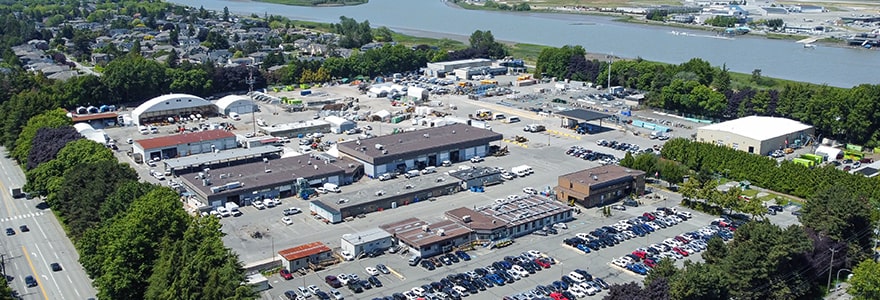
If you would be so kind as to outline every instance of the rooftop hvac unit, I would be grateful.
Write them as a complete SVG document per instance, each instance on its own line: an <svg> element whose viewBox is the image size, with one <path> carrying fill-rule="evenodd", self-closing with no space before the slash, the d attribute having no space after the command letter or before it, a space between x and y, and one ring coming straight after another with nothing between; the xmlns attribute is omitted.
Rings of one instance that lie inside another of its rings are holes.
<svg viewBox="0 0 880 300"><path fill-rule="evenodd" d="M211 185L210 179L204 179L202 180L203 186L207 186Z"/></svg>
<svg viewBox="0 0 880 300"><path fill-rule="evenodd" d="M471 217L470 215L466 215L462 217L463 222L467 223L470 222L471 222Z"/></svg>
<svg viewBox="0 0 880 300"><path fill-rule="evenodd" d="M382 150L382 154L388 154L388 151L386 150Z"/></svg>
<svg viewBox="0 0 880 300"><path fill-rule="evenodd" d="M374 146L377 150L381 150L385 147L383 145L379 144L375 144Z"/></svg>
<svg viewBox="0 0 880 300"><path fill-rule="evenodd" d="M242 186L241 182L235 181L237 182L231 182L224 185L224 188L229 189L233 189L238 188Z"/></svg>
<svg viewBox="0 0 880 300"><path fill-rule="evenodd" d="M427 133L426 133L422 135L426 138L429 138L429 134Z"/></svg>
<svg viewBox="0 0 880 300"><path fill-rule="evenodd" d="M598 176L594 175L592 177L593 180L598 181Z"/></svg>
<svg viewBox="0 0 880 300"><path fill-rule="evenodd" d="M444 236L445 234L445 233L444 229L438 229L437 231L437 235L440 236Z"/></svg>
<svg viewBox="0 0 880 300"><path fill-rule="evenodd" d="M265 169L265 173L271 173L272 170L270 169Z"/></svg>
<svg viewBox="0 0 880 300"><path fill-rule="evenodd" d="M421 227L424 232L429 232L430 230L428 225L426 223L425 225L421 225L423 226Z"/></svg>

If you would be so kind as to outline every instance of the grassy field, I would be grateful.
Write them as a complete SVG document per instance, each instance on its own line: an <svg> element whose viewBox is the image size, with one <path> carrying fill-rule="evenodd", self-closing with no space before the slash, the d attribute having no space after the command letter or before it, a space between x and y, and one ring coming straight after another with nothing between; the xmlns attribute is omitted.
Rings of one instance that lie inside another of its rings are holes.
<svg viewBox="0 0 880 300"><path fill-rule="evenodd" d="M509 46L511 51L511 55L517 58L522 59L528 64L534 65L537 61L537 59L541 51L546 48L550 48L549 46L521 43L516 43Z"/></svg>
<svg viewBox="0 0 880 300"><path fill-rule="evenodd" d="M357 0L335 1L324 1L302 0L256 0L254 1L287 5L298 6L347 6L363 4L368 2L368 0ZM316 3L317 2L324 2L322 3Z"/></svg>

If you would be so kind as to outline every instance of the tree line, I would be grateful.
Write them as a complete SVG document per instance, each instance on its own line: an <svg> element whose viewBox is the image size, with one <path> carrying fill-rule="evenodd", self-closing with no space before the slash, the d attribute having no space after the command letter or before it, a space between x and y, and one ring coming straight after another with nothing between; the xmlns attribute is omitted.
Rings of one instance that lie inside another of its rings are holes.
<svg viewBox="0 0 880 300"><path fill-rule="evenodd" d="M779 88L768 88L761 86L769 80L760 76L760 70L754 70L750 85L735 86L726 67L713 67L707 62L696 58L678 65L665 64L638 59L614 61L611 70L610 82L608 82L608 61L588 60L584 58L585 52L581 46L565 46L560 48L549 48L542 50L537 61L535 75L587 81L606 86L621 86L646 92L646 104L651 107L673 111L684 116L717 120L724 120L753 115L785 117L813 125L822 136L873 147L880 147L880 85L863 84L848 89L804 83L785 83Z"/></svg>
<svg viewBox="0 0 880 300"><path fill-rule="evenodd" d="M137 173L127 164L120 163L106 146L81 137L72 126L64 110L56 109L46 111L29 119L21 132L11 156L23 164L27 180L24 190L35 195L41 195L63 223L80 256L80 262L93 281L101 299L181 299L182 294L188 299L252 299L256 296L250 287L242 284L245 280L237 255L224 246L218 220L212 217L190 216L184 210L178 193L168 188L139 181Z"/></svg>

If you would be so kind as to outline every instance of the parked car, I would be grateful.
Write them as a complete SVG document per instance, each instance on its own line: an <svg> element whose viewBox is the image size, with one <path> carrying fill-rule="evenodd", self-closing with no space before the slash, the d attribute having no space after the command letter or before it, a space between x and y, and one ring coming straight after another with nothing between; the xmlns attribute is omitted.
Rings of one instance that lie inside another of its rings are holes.
<svg viewBox="0 0 880 300"><path fill-rule="evenodd" d="M330 275L329 275L325 277L325 283L334 288L339 288L343 285L336 276Z"/></svg>
<svg viewBox="0 0 880 300"><path fill-rule="evenodd" d="M474 156L476 157L473 157L469 160L473 163L478 163L484 161L484 159L483 158L479 156Z"/></svg>
<svg viewBox="0 0 880 300"><path fill-rule="evenodd" d="M282 268L279 272L280 276L286 280L289 280L293 279L293 275L286 269Z"/></svg>

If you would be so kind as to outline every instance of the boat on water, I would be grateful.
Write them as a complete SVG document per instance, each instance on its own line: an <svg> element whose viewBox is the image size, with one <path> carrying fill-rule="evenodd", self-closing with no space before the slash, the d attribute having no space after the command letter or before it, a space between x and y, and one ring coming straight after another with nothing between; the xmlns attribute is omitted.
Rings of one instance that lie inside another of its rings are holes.
<svg viewBox="0 0 880 300"><path fill-rule="evenodd" d="M816 45L810 43L807 43L803 44L803 47L807 49L812 49L816 48Z"/></svg>

